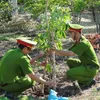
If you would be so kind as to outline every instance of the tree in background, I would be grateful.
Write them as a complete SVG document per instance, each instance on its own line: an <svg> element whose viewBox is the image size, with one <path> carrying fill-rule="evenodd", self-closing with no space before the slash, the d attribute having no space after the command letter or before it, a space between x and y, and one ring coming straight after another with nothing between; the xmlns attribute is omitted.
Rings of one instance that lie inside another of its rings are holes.
<svg viewBox="0 0 100 100"><path fill-rule="evenodd" d="M18 7L17 0L10 0L10 3L12 7L12 17L17 17L18 15Z"/></svg>
<svg viewBox="0 0 100 100"><path fill-rule="evenodd" d="M5 1L2 0L0 3L0 22L7 22L11 20L12 18L11 12L12 10L11 4L8 4L10 3L5 0Z"/></svg>
<svg viewBox="0 0 100 100"><path fill-rule="evenodd" d="M46 5L45 4L46 0L24 0L25 4L24 2L25 10L31 13L33 17L33 18L37 18L39 16L43 13L45 12L45 7ZM54 6L58 5L62 7L68 7L69 1L71 0L59 0L61 1L57 0L49 0L48 9L49 10Z"/></svg>
<svg viewBox="0 0 100 100"><path fill-rule="evenodd" d="M70 9L71 7L72 17L72 23L80 23L81 19L81 15L84 10L86 6L85 0L71 0L71 5Z"/></svg>
<svg viewBox="0 0 100 100"><path fill-rule="evenodd" d="M49 12L53 6L55 6L59 5L61 7L65 7L70 9L70 11L72 19L71 18L73 24L74 23L80 23L81 19L81 15L84 10L87 11L88 11L88 10L92 12L94 21L96 24L97 28L97 32L100 33L100 20L99 15L100 5L100 1L98 0L59 0L61 1L57 0L49 0L48 8ZM9 8L11 7L14 6L14 4L17 4L17 2L18 2L18 8L17 7L17 6L12 10L16 10L17 11L18 9L19 7L21 10L19 10L19 14L20 12L21 11L22 11L24 15L24 13L29 13L32 17L32 18L36 19L40 18L38 17L45 12L45 6L46 6L45 4L46 0L1 0L0 4L1 6L0 6L2 11L0 12L0 16L5 16L0 18L3 18L3 20L9 18L7 19L11 19L12 13L11 9L13 8ZM17 1L16 3L13 4L12 5L12 6L11 5L11 4L8 3L11 1L15 1L13 2ZM4 3L3 4L2 6L2 1L3 2L6 2ZM9 7L8 7L7 6L7 2L8 4ZM6 3L6 6L5 4Z"/></svg>

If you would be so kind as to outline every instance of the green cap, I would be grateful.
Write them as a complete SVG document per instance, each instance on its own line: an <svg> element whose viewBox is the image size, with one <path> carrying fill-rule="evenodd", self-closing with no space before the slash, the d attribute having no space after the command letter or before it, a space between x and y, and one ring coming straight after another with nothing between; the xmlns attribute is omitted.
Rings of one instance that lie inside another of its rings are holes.
<svg viewBox="0 0 100 100"><path fill-rule="evenodd" d="M76 32L80 33L81 33L81 32L84 27L85 26L82 26L78 24L69 24L69 29L67 29L71 32L73 32L78 33Z"/></svg>
<svg viewBox="0 0 100 100"><path fill-rule="evenodd" d="M75 29L83 29L85 27L78 24L69 24L69 27Z"/></svg>

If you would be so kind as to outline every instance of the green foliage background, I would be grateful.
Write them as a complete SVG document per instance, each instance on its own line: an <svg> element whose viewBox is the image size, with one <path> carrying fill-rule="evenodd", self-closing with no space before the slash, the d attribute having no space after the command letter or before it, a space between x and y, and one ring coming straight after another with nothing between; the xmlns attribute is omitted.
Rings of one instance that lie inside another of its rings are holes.
<svg viewBox="0 0 100 100"><path fill-rule="evenodd" d="M12 8L10 4L9 3L5 1L1 1L0 4L0 21L6 21L6 22L10 21L12 16L11 15Z"/></svg>
<svg viewBox="0 0 100 100"><path fill-rule="evenodd" d="M69 21L70 19L70 15L69 10L71 9L67 8L58 6L55 6L51 8L51 12L50 10L47 15L43 14L42 16L41 14L41 20L40 29L44 30L44 32L39 34L37 38L36 39L38 42L38 47L42 49L42 50L46 50L47 48L51 48L52 45L55 45L58 49L62 49L62 44L61 40L62 38L66 38L66 32L65 34L66 26L66 21ZM46 15L48 17L47 24L46 21ZM56 44L51 43L53 42ZM52 39L53 37L54 41Z"/></svg>

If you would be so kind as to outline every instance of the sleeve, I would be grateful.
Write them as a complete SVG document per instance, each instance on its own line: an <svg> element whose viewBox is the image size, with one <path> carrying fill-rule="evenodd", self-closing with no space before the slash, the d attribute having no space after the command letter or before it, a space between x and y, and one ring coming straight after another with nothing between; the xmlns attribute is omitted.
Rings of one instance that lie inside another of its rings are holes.
<svg viewBox="0 0 100 100"><path fill-rule="evenodd" d="M27 56L29 59L30 61L32 59L31 56L27 54Z"/></svg>
<svg viewBox="0 0 100 100"><path fill-rule="evenodd" d="M75 45L71 48L70 49L70 50L79 56L80 56L85 52L83 51L87 50L88 46L87 48L86 44L82 43L79 43Z"/></svg>
<svg viewBox="0 0 100 100"><path fill-rule="evenodd" d="M33 72L30 62L29 58L26 57L28 56L23 56L20 61L21 69L22 69L24 74L27 75L25 74L29 74Z"/></svg>

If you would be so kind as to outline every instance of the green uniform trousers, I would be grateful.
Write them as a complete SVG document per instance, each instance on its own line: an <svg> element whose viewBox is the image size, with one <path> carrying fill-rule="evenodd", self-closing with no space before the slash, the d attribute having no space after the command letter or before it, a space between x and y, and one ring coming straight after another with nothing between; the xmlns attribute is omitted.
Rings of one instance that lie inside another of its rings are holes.
<svg viewBox="0 0 100 100"><path fill-rule="evenodd" d="M90 84L95 75L98 73L98 67L97 69L94 65L93 67L89 66L84 66L79 59L69 58L67 61L67 63L70 69L66 72L68 78L72 80L77 80L78 82L83 84L86 85Z"/></svg>
<svg viewBox="0 0 100 100"><path fill-rule="evenodd" d="M18 80L16 80L16 82L8 84L5 86L0 87L2 88L2 89L12 93L16 95L18 95L22 93L24 91L32 86L33 86L33 81L28 77L23 77Z"/></svg>

